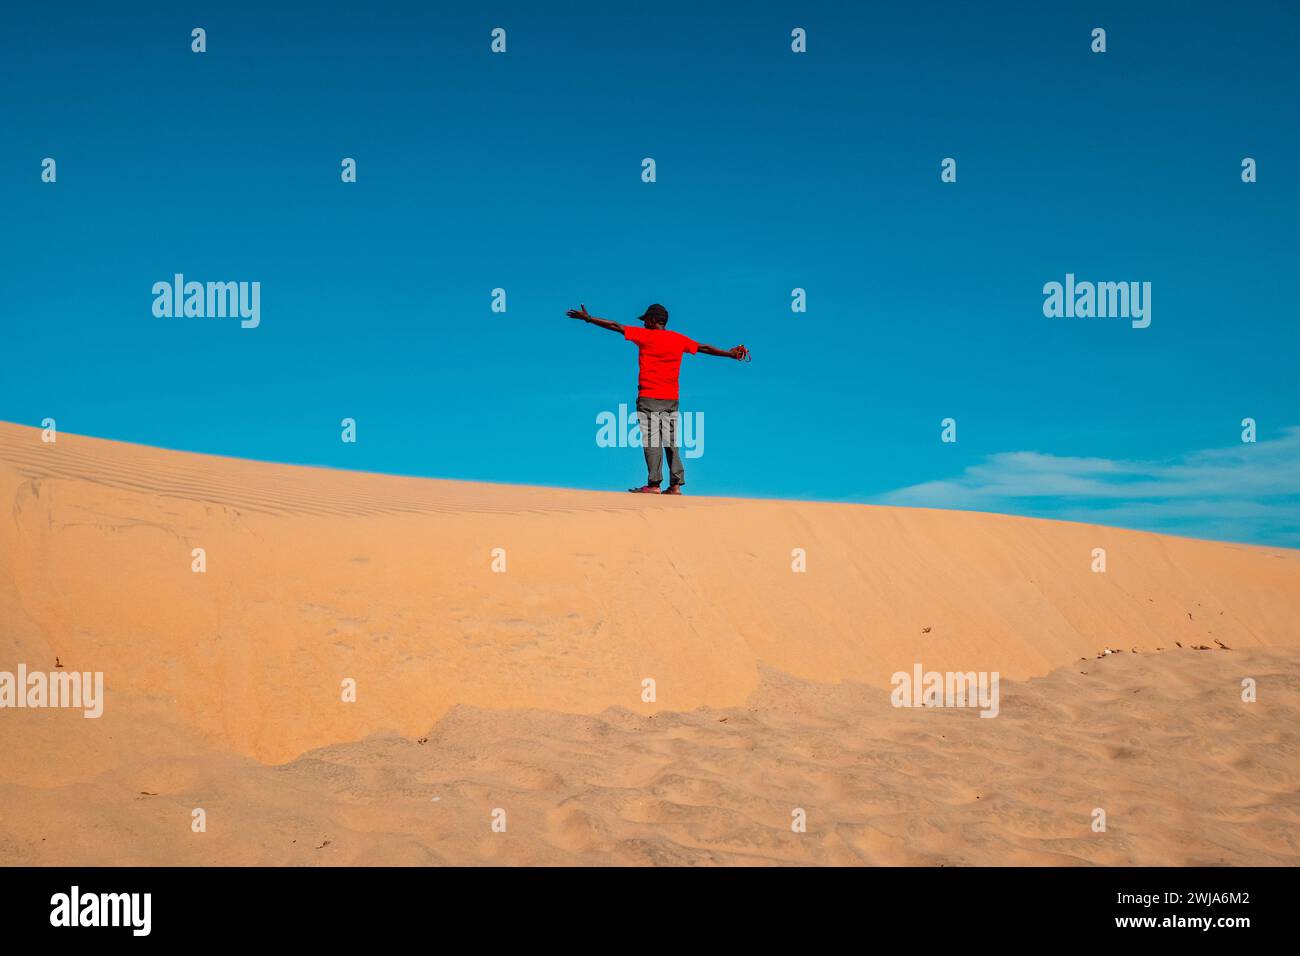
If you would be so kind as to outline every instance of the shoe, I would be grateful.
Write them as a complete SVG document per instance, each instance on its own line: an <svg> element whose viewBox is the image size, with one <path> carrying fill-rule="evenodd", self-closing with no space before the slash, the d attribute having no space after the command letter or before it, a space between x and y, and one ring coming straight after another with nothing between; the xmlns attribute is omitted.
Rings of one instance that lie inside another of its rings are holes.
<svg viewBox="0 0 1300 956"><path fill-rule="evenodd" d="M662 494L673 495L682 495L683 493L680 485L672 485Z"/></svg>
<svg viewBox="0 0 1300 956"><path fill-rule="evenodd" d="M631 493L653 494L661 494L661 490L659 486L655 485L646 485L641 487L628 489Z"/></svg>

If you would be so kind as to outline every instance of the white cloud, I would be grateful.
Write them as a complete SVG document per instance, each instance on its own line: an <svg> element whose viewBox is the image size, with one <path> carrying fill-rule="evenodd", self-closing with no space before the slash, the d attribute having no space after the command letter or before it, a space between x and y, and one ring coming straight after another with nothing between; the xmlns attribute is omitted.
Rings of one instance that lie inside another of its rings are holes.
<svg viewBox="0 0 1300 956"><path fill-rule="evenodd" d="M1067 457L1028 451L997 453L965 469L958 477L908 486L879 496L874 502L882 504L1030 514L1205 537L1300 546L1300 427L1290 427L1274 440L1194 452L1169 461L1144 461Z"/></svg>

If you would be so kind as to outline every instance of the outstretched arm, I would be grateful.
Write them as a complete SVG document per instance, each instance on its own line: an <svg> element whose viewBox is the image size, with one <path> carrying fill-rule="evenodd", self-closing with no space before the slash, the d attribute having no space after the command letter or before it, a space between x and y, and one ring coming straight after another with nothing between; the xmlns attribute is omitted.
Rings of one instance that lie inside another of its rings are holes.
<svg viewBox="0 0 1300 956"><path fill-rule="evenodd" d="M735 359L739 360L744 358L748 353L743 345L738 346L728 350L722 350L706 344L698 344L698 352L702 354Z"/></svg>
<svg viewBox="0 0 1300 956"><path fill-rule="evenodd" d="M623 325L609 320L589 315L583 303L578 310L569 310L565 313L568 317L582 320L586 322L621 334L623 331Z"/></svg>

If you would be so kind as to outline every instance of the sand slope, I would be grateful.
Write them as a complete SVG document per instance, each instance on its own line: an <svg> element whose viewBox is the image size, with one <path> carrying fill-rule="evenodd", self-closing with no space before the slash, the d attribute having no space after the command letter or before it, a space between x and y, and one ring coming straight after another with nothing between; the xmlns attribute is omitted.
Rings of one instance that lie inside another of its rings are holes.
<svg viewBox="0 0 1300 956"><path fill-rule="evenodd" d="M1293 651L1175 652L1118 655L1003 688L1004 712L988 721L967 710L895 710L874 687L809 683L771 672L745 706L643 716L619 707L594 716L455 707L426 738L385 734L316 750L277 768L198 748L132 758L96 780L49 790L0 783L0 859L7 863L117 865L743 864L924 865L1296 865L1300 858L1300 655ZM1262 690L1259 703L1244 706L1239 697L1241 676L1254 676ZM193 835L188 824L194 807L208 811L208 832ZM492 812L506 810L506 832L491 832ZM795 809L806 811L806 833L790 830ZM1106 811L1106 832L1091 830L1096 808Z"/></svg>
<svg viewBox="0 0 1300 956"><path fill-rule="evenodd" d="M104 670L109 702L101 720L55 711L0 711L0 862L782 862L991 862L1000 848L1021 861L1164 862L1265 853L1294 861L1300 553L1002 516L844 505L695 498L672 499L402 478L228 460L63 435L51 446L34 429L0 423L0 612L0 668ZM1052 674L1056 692L1030 681L1015 711L1008 688L1003 718L981 721L973 713L898 711L888 706L888 675L921 661L927 669L995 671L1018 681ZM1147 829L1102 852L1076 845L1074 814L1108 770L1131 805L1147 800ZM812 848L812 831L789 843L789 785L799 780L834 818ZM242 837L192 844L187 805L239 813ZM482 803L517 798L532 839L489 834ZM1017 780L1025 792L994 818L972 805L974 783ZM1223 777L1222 801L1181 810L1189 773ZM1242 706L1240 660L1275 674L1273 696ZM1131 652L1096 664L1114 675L1107 684L1074 666L1106 645ZM941 721L965 728L962 745L933 743ZM436 823L423 816L440 791L452 810ZM292 830L300 841L332 840L311 853L280 838ZM806 549L808 573L791 572L793 548ZM1107 573L1090 571L1095 547L1107 549ZM343 679L357 681L357 703L340 702ZM191 550L206 550L207 573L191 572ZM642 703L642 679L654 678L658 701ZM505 549L507 572L492 573L492 549ZM1233 651L1177 651L1220 641ZM1182 832L1178 819L1195 819L1199 838ZM75 847L47 848L75 832Z"/></svg>

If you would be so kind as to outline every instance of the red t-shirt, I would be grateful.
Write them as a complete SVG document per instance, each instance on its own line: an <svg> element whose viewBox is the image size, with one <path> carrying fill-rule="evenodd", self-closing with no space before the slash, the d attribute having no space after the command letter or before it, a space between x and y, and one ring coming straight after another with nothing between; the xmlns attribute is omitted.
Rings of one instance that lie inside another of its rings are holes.
<svg viewBox="0 0 1300 956"><path fill-rule="evenodd" d="M698 343L681 334L669 330L624 326L625 339L636 343L639 349L639 397L662 399L678 399L678 382L681 358L684 353L696 354L698 350Z"/></svg>

